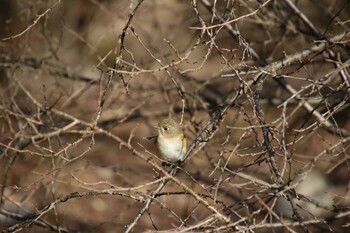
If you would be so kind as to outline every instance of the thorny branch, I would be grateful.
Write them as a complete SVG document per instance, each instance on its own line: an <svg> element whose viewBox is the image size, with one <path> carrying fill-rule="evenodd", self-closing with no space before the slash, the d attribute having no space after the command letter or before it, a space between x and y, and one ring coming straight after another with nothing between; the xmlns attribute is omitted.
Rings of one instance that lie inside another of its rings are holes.
<svg viewBox="0 0 350 233"><path fill-rule="evenodd" d="M348 200L350 133L349 128L350 68L349 0L337 0L332 2L304 1L239 1L195 0L189 2L173 1L55 1L25 2L16 0L0 2L0 38L4 38L0 46L0 229L4 232L34 231L71 232L139 232L272 232L344 232L348 227ZM143 138L154 138L153 126L169 115L180 122L190 143L184 161L165 166L155 153L153 142Z"/></svg>

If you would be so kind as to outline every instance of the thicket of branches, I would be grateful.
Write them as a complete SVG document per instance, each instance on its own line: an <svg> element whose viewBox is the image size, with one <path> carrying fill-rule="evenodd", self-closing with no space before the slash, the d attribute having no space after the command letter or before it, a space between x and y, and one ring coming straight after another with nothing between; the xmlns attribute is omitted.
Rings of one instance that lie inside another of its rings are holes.
<svg viewBox="0 0 350 233"><path fill-rule="evenodd" d="M350 130L350 1L282 0L228 0L224 1L208 0L177 1L137 0L101 1L91 0L69 1L57 0L25 1L0 1L0 229L4 232L296 232L349 232ZM190 143L186 159L181 165L164 166L156 154L150 137L157 133L153 126L168 115L182 123Z"/></svg>

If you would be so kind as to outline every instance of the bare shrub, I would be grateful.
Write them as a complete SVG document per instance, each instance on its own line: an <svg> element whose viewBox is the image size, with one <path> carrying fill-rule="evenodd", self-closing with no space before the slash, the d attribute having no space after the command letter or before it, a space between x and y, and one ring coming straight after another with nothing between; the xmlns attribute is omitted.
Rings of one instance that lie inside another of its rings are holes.
<svg viewBox="0 0 350 233"><path fill-rule="evenodd" d="M345 232L349 230L349 220L350 70L350 2L346 0L322 1L263 0L211 1L207 0L177 1L95 1L63 1L59 0L31 1L0 1L0 101L0 227L3 232L268 232ZM190 143L185 162L163 167L162 162L155 154L152 136L157 133L153 126L168 115L182 123Z"/></svg>

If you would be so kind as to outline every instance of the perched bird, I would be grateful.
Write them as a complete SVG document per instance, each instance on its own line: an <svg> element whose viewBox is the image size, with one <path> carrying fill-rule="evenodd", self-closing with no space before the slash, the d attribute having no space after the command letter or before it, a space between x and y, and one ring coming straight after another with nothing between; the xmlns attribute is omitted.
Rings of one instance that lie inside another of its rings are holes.
<svg viewBox="0 0 350 233"><path fill-rule="evenodd" d="M155 144L158 153L161 158L168 162L177 162L183 160L187 150L187 140L184 134L182 127L177 122L170 118L168 118L163 120L159 123L157 128L158 130L158 135Z"/></svg>

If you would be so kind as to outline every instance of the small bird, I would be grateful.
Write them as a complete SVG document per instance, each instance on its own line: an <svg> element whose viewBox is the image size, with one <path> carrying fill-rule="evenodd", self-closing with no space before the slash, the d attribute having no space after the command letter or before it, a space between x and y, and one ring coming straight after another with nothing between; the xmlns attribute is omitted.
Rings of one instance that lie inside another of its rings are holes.
<svg viewBox="0 0 350 233"><path fill-rule="evenodd" d="M157 128L158 130L158 135L155 144L158 153L161 158L168 162L177 162L183 160L187 150L187 145L188 143L183 131L182 127L177 122L170 118L168 118L163 120L159 123Z"/></svg>

